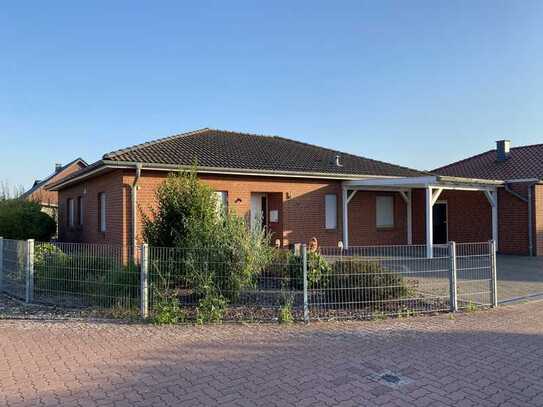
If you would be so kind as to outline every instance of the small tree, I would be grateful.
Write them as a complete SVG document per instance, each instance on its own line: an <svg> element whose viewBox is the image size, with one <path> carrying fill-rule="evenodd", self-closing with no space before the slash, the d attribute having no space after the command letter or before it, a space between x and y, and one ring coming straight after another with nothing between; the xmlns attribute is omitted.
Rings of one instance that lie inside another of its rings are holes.
<svg viewBox="0 0 543 407"><path fill-rule="evenodd" d="M143 215L143 237L150 246L175 247L182 249L182 267L177 264L170 265L171 271L160 269L161 273L176 273L174 280L187 282L201 299L199 309L202 313L212 305L223 304L222 298L233 301L238 298L242 289L255 283L255 278L271 261L273 254L269 234L262 230L250 230L244 219L230 211L220 210L215 191L198 180L195 170L169 176L156 192L157 208L150 210L150 216Z"/></svg>
<svg viewBox="0 0 543 407"><path fill-rule="evenodd" d="M159 247L202 248L215 246L215 232L218 222L216 207L216 198L213 190L198 180L195 171L191 171L169 176L156 192L157 207L150 209L151 216L143 215L143 237L149 245Z"/></svg>
<svg viewBox="0 0 543 407"><path fill-rule="evenodd" d="M41 207L38 203L20 199L8 199L4 200L0 200L0 236L10 239L24 240L27 239L34 239L42 241L49 241L56 231L56 223L53 218L41 211Z"/></svg>

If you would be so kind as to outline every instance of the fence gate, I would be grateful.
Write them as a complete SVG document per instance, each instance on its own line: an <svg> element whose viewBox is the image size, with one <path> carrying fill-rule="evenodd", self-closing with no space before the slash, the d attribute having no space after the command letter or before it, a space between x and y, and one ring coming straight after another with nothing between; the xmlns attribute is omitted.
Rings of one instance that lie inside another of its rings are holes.
<svg viewBox="0 0 543 407"><path fill-rule="evenodd" d="M485 307L492 306L497 306L497 283L496 268L495 243L493 241L481 243L460 243L456 244L456 271L457 301L459 309L463 309L481 306Z"/></svg>

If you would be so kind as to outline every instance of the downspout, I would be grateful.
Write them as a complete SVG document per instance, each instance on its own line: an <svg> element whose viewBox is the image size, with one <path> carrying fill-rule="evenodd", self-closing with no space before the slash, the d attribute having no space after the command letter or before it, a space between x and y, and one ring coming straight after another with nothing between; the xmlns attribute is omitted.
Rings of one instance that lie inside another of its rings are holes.
<svg viewBox="0 0 543 407"><path fill-rule="evenodd" d="M135 262L137 262L138 255L137 254L137 191L139 187L138 183L141 176L142 167L142 163L136 163L135 167L136 171L136 175L131 188L132 211L131 216L131 226L133 257Z"/></svg>

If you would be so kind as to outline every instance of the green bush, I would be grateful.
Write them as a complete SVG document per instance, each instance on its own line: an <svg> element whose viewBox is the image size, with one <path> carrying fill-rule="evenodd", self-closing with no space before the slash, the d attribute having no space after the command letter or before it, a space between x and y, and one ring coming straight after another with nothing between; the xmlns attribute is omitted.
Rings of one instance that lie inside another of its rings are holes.
<svg viewBox="0 0 543 407"><path fill-rule="evenodd" d="M36 245L36 256L34 266L35 279L34 284L36 292L43 297L58 296L75 305L113 307L111 306L134 307L139 304L139 272L136 266L132 264L124 266L120 265L118 259L110 258L96 257L80 254L67 254L52 245L45 244Z"/></svg>
<svg viewBox="0 0 543 407"><path fill-rule="evenodd" d="M326 292L329 297L328 301L332 303L339 302L376 302L394 300L404 298L409 295L409 290L405 281L401 275L397 273L384 268L378 262L362 260L341 260L335 262L333 265Z"/></svg>
<svg viewBox="0 0 543 407"><path fill-rule="evenodd" d="M319 252L307 252L307 265L308 287L311 288L324 288L327 286L332 268L326 259ZM291 253L288 258L291 282L291 287L297 289L303 289L303 265L302 256Z"/></svg>
<svg viewBox="0 0 543 407"><path fill-rule="evenodd" d="M224 318L225 312L226 314L227 300L222 296L209 287L207 291L199 301L196 311L196 321L198 324L213 323L220 323Z"/></svg>
<svg viewBox="0 0 543 407"><path fill-rule="evenodd" d="M160 299L154 307L153 322L158 325L171 324L176 324L185 322L187 318L186 313L182 309L179 304L179 300L174 297Z"/></svg>
<svg viewBox="0 0 543 407"><path fill-rule="evenodd" d="M38 203L20 199L8 199L6 200L0 200L0 236L5 238L18 240L35 239L41 241L48 241L56 232L56 223L53 218L41 211L41 207Z"/></svg>
<svg viewBox="0 0 543 407"><path fill-rule="evenodd" d="M292 311L292 303L286 303L280 307L278 321L282 324L287 324L291 323L295 320L294 319Z"/></svg>
<svg viewBox="0 0 543 407"><path fill-rule="evenodd" d="M206 309L207 301L211 298L221 298L232 302L237 300L242 290L255 284L256 278L271 261L273 254L269 236L264 230L250 230L244 219L231 212L219 210L215 191L198 180L195 170L169 176L156 192L157 208L150 210L150 216L144 215L143 237L150 246L182 248L178 253L180 257L175 264L159 264L160 272L175 276L170 285L189 285L203 302L202 309Z"/></svg>
<svg viewBox="0 0 543 407"><path fill-rule="evenodd" d="M34 259L35 265L39 266L43 266L46 261L50 259L54 259L58 260L60 258L64 258L65 256L61 249L53 244L49 243L39 243L35 245L34 255Z"/></svg>

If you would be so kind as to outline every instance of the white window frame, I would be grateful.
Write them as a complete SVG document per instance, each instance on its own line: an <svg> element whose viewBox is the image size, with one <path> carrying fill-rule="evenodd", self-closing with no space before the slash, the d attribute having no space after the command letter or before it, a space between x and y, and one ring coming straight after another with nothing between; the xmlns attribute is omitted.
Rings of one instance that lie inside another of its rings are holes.
<svg viewBox="0 0 543 407"><path fill-rule="evenodd" d="M376 206L376 227L379 229L390 229L394 228L395 222L394 199L394 195L377 195L375 200ZM390 212L386 213L383 213L385 210ZM385 218L385 220L382 219Z"/></svg>
<svg viewBox="0 0 543 407"><path fill-rule="evenodd" d="M100 232L106 232L107 230L107 196L105 192L101 192L100 194L99 192L99 204L100 208L99 219L99 228Z"/></svg>
<svg viewBox="0 0 543 407"><path fill-rule="evenodd" d="M74 228L75 226L75 203L73 198L69 198L68 201L68 224L70 228Z"/></svg>
<svg viewBox="0 0 543 407"><path fill-rule="evenodd" d="M333 230L337 229L337 194L325 194L325 229L329 230Z"/></svg>

